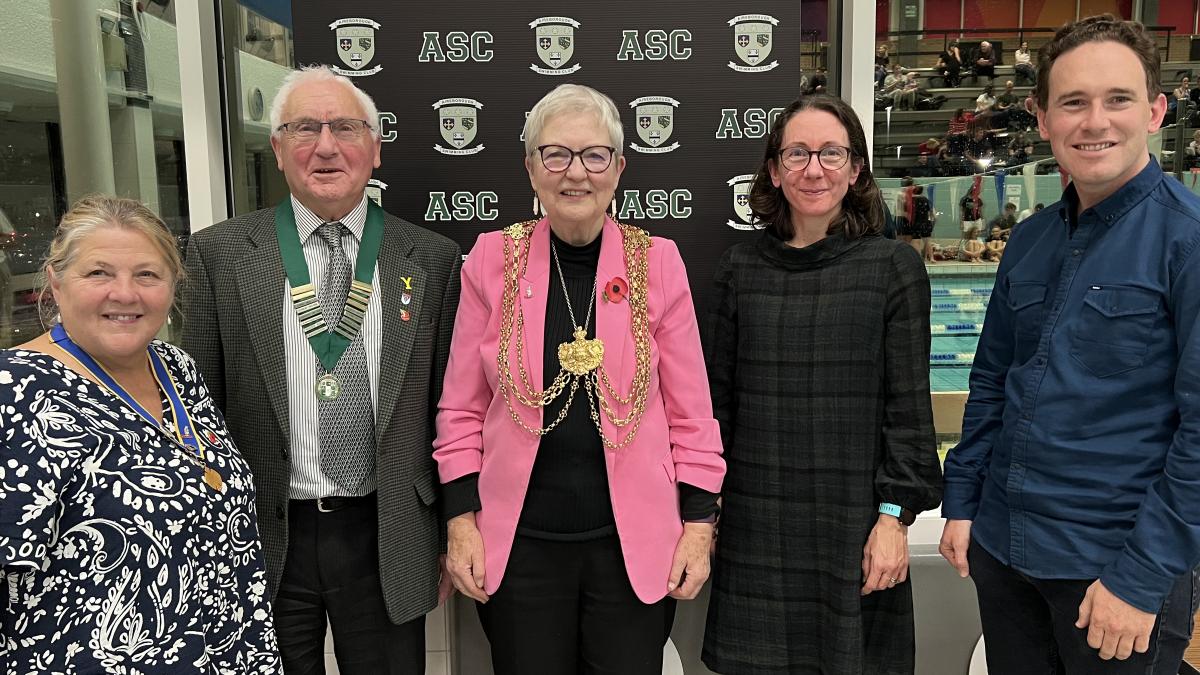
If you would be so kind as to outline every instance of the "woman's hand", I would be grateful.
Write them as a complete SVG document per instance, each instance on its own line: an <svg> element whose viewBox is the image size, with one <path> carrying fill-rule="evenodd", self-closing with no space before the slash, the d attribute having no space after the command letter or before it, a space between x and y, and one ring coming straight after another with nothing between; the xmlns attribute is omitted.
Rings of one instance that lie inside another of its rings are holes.
<svg viewBox="0 0 1200 675"><path fill-rule="evenodd" d="M900 523L898 519L892 516L880 514L868 538L864 551L862 566L864 584L860 592L864 596L875 591L886 590L907 579L909 558L907 535L907 527Z"/></svg>
<svg viewBox="0 0 1200 675"><path fill-rule="evenodd" d="M672 564L668 586L669 595L675 599L690 600L696 597L710 573L710 550L712 546L714 525L710 523L684 523L683 532L677 544Z"/></svg>
<svg viewBox="0 0 1200 675"><path fill-rule="evenodd" d="M475 514L470 512L452 518L448 523L448 541L447 568L454 587L463 594L481 603L486 603L489 597L483 590L486 581L484 547L482 537L475 523Z"/></svg>

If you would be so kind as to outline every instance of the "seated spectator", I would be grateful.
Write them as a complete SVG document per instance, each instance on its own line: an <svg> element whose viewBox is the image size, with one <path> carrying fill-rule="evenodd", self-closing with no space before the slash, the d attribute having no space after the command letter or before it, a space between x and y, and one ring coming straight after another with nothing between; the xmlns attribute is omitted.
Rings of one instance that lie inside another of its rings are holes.
<svg viewBox="0 0 1200 675"><path fill-rule="evenodd" d="M891 65L891 73L885 77L880 93L882 98L891 101L891 106L896 109L911 109L915 107L916 99L916 91L907 87L909 81L899 63Z"/></svg>
<svg viewBox="0 0 1200 675"><path fill-rule="evenodd" d="M985 86L982 92L976 99L975 112L975 117L978 119L985 113L991 112L997 102L995 95L993 86L989 84Z"/></svg>
<svg viewBox="0 0 1200 675"><path fill-rule="evenodd" d="M999 263L1008 239L1008 234L1002 232L999 227L993 227L991 233L988 237L984 245L983 259L992 262Z"/></svg>
<svg viewBox="0 0 1200 675"><path fill-rule="evenodd" d="M1009 166L1017 166L1027 162L1034 149L1034 143L1023 130L1012 137L1008 146L1009 161L1008 162Z"/></svg>
<svg viewBox="0 0 1200 675"><path fill-rule="evenodd" d="M932 242L930 246L932 259L936 262L952 261L957 260L959 254L960 246L956 245L941 245L936 242Z"/></svg>
<svg viewBox="0 0 1200 675"><path fill-rule="evenodd" d="M972 62L972 71L973 83L978 83L979 77L986 77L991 81L995 75L995 68L997 61L995 52L990 42L984 41L981 42Z"/></svg>
<svg viewBox="0 0 1200 675"><path fill-rule="evenodd" d="M1181 80L1179 87L1174 89L1171 97L1169 98L1167 111L1170 122L1174 122L1179 116L1181 112L1186 116L1186 112L1192 101L1192 90L1189 77L1185 76ZM1164 124L1168 123L1168 120L1164 120Z"/></svg>
<svg viewBox="0 0 1200 675"><path fill-rule="evenodd" d="M917 158L917 163L910 171L912 177L932 177L941 175L940 168L940 159L938 154L920 154Z"/></svg>
<svg viewBox="0 0 1200 675"><path fill-rule="evenodd" d="M961 244L958 257L959 261L976 263L981 262L984 254L987 249L984 243L976 239L968 239Z"/></svg>
<svg viewBox="0 0 1200 675"><path fill-rule="evenodd" d="M823 67L818 67L816 72L809 81L809 88L805 94L822 93L826 91L827 83L827 70Z"/></svg>
<svg viewBox="0 0 1200 675"><path fill-rule="evenodd" d="M935 69L943 79L944 86L948 88L958 87L961 83L960 71L962 66L962 59L957 40L952 40L944 51L939 54Z"/></svg>
<svg viewBox="0 0 1200 675"><path fill-rule="evenodd" d="M990 122L991 128L1007 128L1014 114L1020 111L1020 97L1014 92L1014 83L1011 79L1005 82L1005 89L1000 95L996 97Z"/></svg>
<svg viewBox="0 0 1200 675"><path fill-rule="evenodd" d="M888 73L890 64L890 56L887 44L880 44L877 49L874 61L875 81L876 87L880 87Z"/></svg>
<svg viewBox="0 0 1200 675"><path fill-rule="evenodd" d="M1026 41L1022 41L1019 47L1014 54L1014 70L1017 77L1023 79L1029 85L1037 85L1036 67L1033 63L1032 58L1032 54Z"/></svg>
<svg viewBox="0 0 1200 675"><path fill-rule="evenodd" d="M919 155L936 155L941 147L942 143L939 139L932 137L919 144L917 149Z"/></svg>

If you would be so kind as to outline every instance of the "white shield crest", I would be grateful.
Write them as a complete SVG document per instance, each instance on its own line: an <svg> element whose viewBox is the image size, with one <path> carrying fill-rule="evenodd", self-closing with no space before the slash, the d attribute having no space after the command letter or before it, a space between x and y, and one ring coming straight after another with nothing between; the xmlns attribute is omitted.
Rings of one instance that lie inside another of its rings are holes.
<svg viewBox="0 0 1200 675"><path fill-rule="evenodd" d="M738 219L729 219L726 224L734 229L745 230L754 229L754 216L749 204L749 194L754 178L754 174L744 174L732 178L727 183L732 189L732 208Z"/></svg>
<svg viewBox="0 0 1200 675"><path fill-rule="evenodd" d="M437 113L440 121L441 134L444 140L456 148L461 148L471 143L475 138L477 131L477 109L468 105L443 106Z"/></svg>
<svg viewBox="0 0 1200 675"><path fill-rule="evenodd" d="M771 23L754 21L734 25L735 49L738 56L748 65L757 66L770 54L773 42L772 27Z"/></svg>
<svg viewBox="0 0 1200 675"><path fill-rule="evenodd" d="M336 32L339 45L338 54L343 63L358 71L369 64L375 53L375 31L371 26L360 25L356 26L344 26L338 27ZM349 49L345 48L346 40L349 40Z"/></svg>
<svg viewBox="0 0 1200 675"><path fill-rule="evenodd" d="M674 108L669 104L642 104L636 108L635 113L637 120L637 135L646 143L652 147L658 147L668 140L673 129L673 116Z"/></svg>
<svg viewBox="0 0 1200 675"><path fill-rule="evenodd" d="M438 100L433 105L436 121L441 138L449 145L435 144L434 149L445 155L463 156L476 154L484 149L483 145L471 146L477 140L479 117L483 104L476 100L468 98L457 97Z"/></svg>
<svg viewBox="0 0 1200 675"><path fill-rule="evenodd" d="M561 67L568 62L573 54L575 44L574 27L567 24L548 24L537 26L535 30L537 53L542 62L551 67L556 69Z"/></svg>

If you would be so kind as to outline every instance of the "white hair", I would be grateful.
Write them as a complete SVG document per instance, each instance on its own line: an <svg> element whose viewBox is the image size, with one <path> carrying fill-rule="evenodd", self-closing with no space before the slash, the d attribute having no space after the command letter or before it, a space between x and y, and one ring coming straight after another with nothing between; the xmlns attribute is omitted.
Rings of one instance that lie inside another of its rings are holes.
<svg viewBox="0 0 1200 675"><path fill-rule="evenodd" d="M612 99L600 92L590 87L574 84L562 84L552 90L536 103L526 119L523 130L524 134L526 155L530 155L535 152L542 131L549 119L565 112L583 112L595 114L602 127L606 129L617 156L623 155L624 134L618 110Z"/></svg>
<svg viewBox="0 0 1200 675"><path fill-rule="evenodd" d="M346 87L359 103L370 126L373 137L378 138L380 134L377 107L372 97L358 87L349 79L333 72L326 64L315 64L302 67L289 73L284 79L271 104L270 115L271 135L278 136L280 132L278 127L286 121L281 119L288 99L297 88L306 84L320 82L335 82Z"/></svg>

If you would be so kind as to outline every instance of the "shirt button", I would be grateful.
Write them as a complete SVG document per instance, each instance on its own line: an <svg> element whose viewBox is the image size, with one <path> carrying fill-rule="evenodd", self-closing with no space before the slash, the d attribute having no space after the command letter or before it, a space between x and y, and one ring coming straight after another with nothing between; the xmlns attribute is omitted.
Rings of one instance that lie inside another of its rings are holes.
<svg viewBox="0 0 1200 675"><path fill-rule="evenodd" d="M283 520L286 514L284 507L281 505L276 507L276 515L278 519Z"/></svg>
<svg viewBox="0 0 1200 675"><path fill-rule="evenodd" d="M1046 361L1044 357L1038 357L1036 360L1036 365L1040 367L1045 365Z"/></svg>
<svg viewBox="0 0 1200 675"><path fill-rule="evenodd" d="M1076 257L1080 256L1081 251L1079 249L1075 249L1072 251L1072 255Z"/></svg>
<svg viewBox="0 0 1200 675"><path fill-rule="evenodd" d="M284 448L281 448L281 457L285 460L289 459L288 458L288 451L286 447L282 447Z"/></svg>

